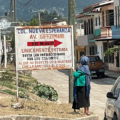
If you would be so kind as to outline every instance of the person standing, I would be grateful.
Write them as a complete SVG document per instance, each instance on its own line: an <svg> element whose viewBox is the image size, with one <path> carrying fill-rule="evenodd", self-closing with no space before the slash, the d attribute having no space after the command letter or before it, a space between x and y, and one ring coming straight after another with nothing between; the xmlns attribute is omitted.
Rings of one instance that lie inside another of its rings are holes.
<svg viewBox="0 0 120 120"><path fill-rule="evenodd" d="M84 115L89 115L90 99L90 84L91 76L88 64L89 64L89 58L85 56L83 56L80 61L81 62L81 66L77 69L77 72L74 71L73 73L74 79L74 99L72 108L75 109L73 110L79 109L84 107Z"/></svg>

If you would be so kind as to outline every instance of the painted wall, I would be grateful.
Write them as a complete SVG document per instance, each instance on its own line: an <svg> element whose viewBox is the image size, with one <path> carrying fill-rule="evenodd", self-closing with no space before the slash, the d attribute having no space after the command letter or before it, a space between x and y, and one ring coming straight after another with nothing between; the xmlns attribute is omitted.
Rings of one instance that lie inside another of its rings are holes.
<svg viewBox="0 0 120 120"><path fill-rule="evenodd" d="M97 47L97 54L99 55L100 59L104 60L103 57L103 42L101 41L97 42L97 40L95 43Z"/></svg>
<svg viewBox="0 0 120 120"><path fill-rule="evenodd" d="M106 26L106 11L109 10L114 10L114 5L112 4L110 5L109 5L102 7L102 9L101 14L104 10L104 26Z"/></svg>
<svg viewBox="0 0 120 120"><path fill-rule="evenodd" d="M77 23L76 26L76 32L78 36L83 36L84 34L84 29L82 27L83 23Z"/></svg>
<svg viewBox="0 0 120 120"><path fill-rule="evenodd" d="M101 13L98 13L94 14L94 29L100 29L101 26L102 28L102 14ZM100 18L100 26L99 23L99 16ZM96 24L96 17L97 19L97 27Z"/></svg>

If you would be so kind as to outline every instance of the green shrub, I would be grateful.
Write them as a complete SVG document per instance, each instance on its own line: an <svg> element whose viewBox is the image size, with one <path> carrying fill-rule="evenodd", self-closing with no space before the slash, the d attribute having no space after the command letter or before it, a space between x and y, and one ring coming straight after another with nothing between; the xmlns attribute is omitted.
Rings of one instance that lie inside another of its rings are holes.
<svg viewBox="0 0 120 120"><path fill-rule="evenodd" d="M19 88L19 96L20 98L24 98L28 99L29 97L28 91L22 88Z"/></svg>
<svg viewBox="0 0 120 120"><path fill-rule="evenodd" d="M56 90L54 90L54 88L50 86L46 85L36 85L38 86L34 87L33 92L37 94L39 97L47 99L53 101L57 101L58 99L58 95Z"/></svg>
<svg viewBox="0 0 120 120"><path fill-rule="evenodd" d="M29 82L21 80L18 81L18 86L20 87L27 88L29 86Z"/></svg>

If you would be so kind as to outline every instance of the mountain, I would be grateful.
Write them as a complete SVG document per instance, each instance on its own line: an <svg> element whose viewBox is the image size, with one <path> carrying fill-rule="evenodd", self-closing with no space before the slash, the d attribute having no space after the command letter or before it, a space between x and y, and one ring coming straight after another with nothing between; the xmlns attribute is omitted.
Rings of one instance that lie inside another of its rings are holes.
<svg viewBox="0 0 120 120"><path fill-rule="evenodd" d="M31 0L32 2L28 6L24 6L20 4L20 2L24 4L28 2L30 0L16 0L16 14L17 20L21 19L25 20L29 20L34 14L37 14L37 11L36 13L32 13L32 8L35 11L39 10L37 9L45 10L45 9L49 11L49 12L56 11L61 15L67 17L68 13L68 0ZM104 0L76 0L76 14L80 14L78 13L82 12L82 8L90 5L93 4L103 1ZM0 0L0 16L3 16L6 11L10 12L10 1L12 0Z"/></svg>

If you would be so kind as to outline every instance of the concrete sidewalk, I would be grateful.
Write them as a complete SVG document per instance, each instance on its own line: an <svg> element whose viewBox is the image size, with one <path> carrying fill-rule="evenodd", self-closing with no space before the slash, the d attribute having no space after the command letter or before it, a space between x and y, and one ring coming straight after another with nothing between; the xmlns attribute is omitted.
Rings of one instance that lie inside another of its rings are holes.
<svg viewBox="0 0 120 120"><path fill-rule="evenodd" d="M111 78L116 79L120 76L120 72L113 71L105 70L105 76Z"/></svg>

